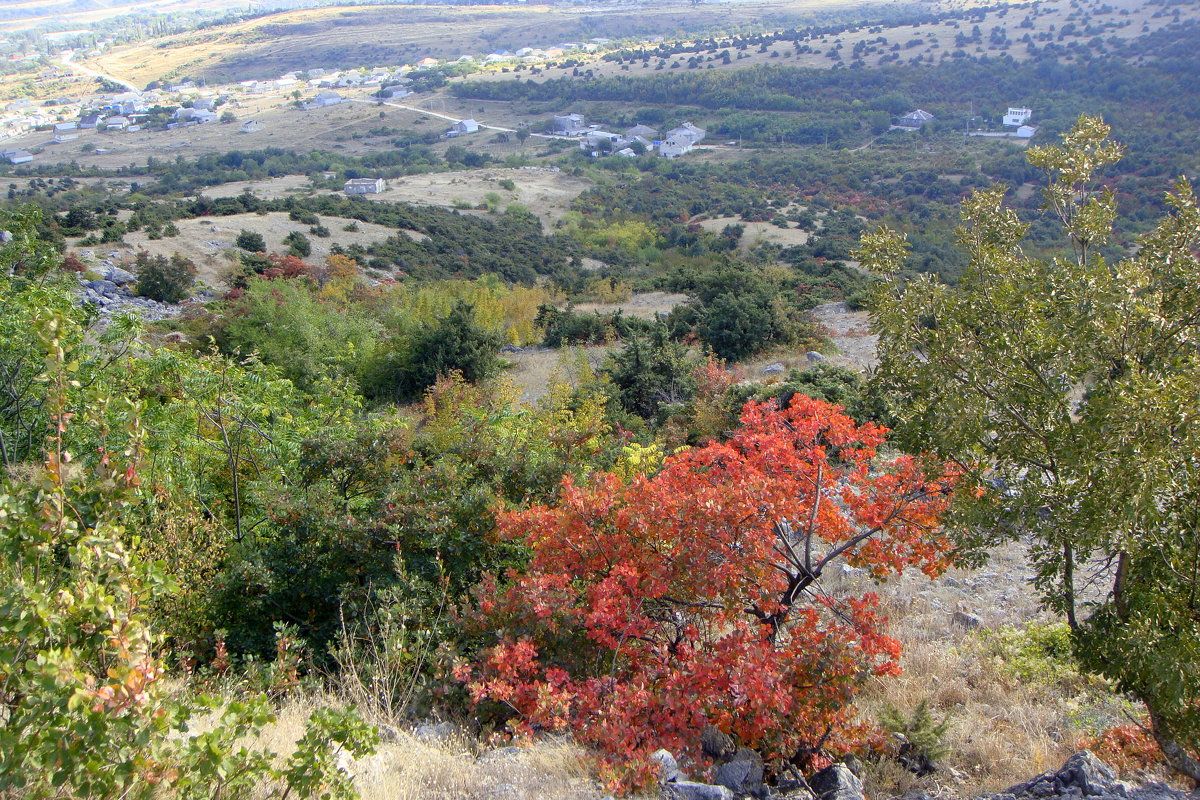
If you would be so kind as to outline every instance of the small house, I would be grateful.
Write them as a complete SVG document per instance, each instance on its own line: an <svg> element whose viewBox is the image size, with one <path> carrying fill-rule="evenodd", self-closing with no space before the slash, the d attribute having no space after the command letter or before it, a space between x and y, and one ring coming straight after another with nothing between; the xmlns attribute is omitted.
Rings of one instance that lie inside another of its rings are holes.
<svg viewBox="0 0 1200 800"><path fill-rule="evenodd" d="M78 126L75 121L68 122L56 123L53 127L55 134L78 130Z"/></svg>
<svg viewBox="0 0 1200 800"><path fill-rule="evenodd" d="M127 130L132 122L127 117L121 116L110 116L103 121L107 130Z"/></svg>
<svg viewBox="0 0 1200 800"><path fill-rule="evenodd" d="M1011 127L1017 127L1025 125L1032 116L1032 110L1025 107L1009 107L1003 118L1003 125Z"/></svg>
<svg viewBox="0 0 1200 800"><path fill-rule="evenodd" d="M375 194L381 193L386 187L385 181L381 178L355 178L346 181L343 188L344 193L348 195Z"/></svg>
<svg viewBox="0 0 1200 800"><path fill-rule="evenodd" d="M320 91L309 106L318 108L336 105L345 102L344 98L336 91Z"/></svg>
<svg viewBox="0 0 1200 800"><path fill-rule="evenodd" d="M626 136L631 139L638 137L649 140L652 140L658 137L659 130L642 124L638 124L626 130Z"/></svg>
<svg viewBox="0 0 1200 800"><path fill-rule="evenodd" d="M560 136L579 136L587 131L583 115L576 113L571 114L559 115L554 115L554 128L553 133Z"/></svg>
<svg viewBox="0 0 1200 800"><path fill-rule="evenodd" d="M240 133L253 133L261 130L263 126L258 120L252 119L243 122L240 127Z"/></svg>
<svg viewBox="0 0 1200 800"><path fill-rule="evenodd" d="M935 119L934 115L921 109L917 109L897 119L894 123L895 127L911 129L919 129L929 122Z"/></svg>
<svg viewBox="0 0 1200 800"><path fill-rule="evenodd" d="M479 131L480 125L473 119L465 119L455 123L451 127L450 132L456 135L471 134Z"/></svg>
<svg viewBox="0 0 1200 800"><path fill-rule="evenodd" d="M584 135L583 140L580 144L582 149L596 149L602 146L605 141L611 145L621 140L621 136L615 133L597 130L598 131L589 131Z"/></svg>
<svg viewBox="0 0 1200 800"><path fill-rule="evenodd" d="M6 149L0 152L0 156L6 160L11 164L19 164L29 162L33 160L33 155L27 151L20 149Z"/></svg>
<svg viewBox="0 0 1200 800"><path fill-rule="evenodd" d="M1038 126L1024 125L1020 125L1017 129L1014 135L1018 138L1025 139L1029 139L1033 137L1038 130Z"/></svg>
<svg viewBox="0 0 1200 800"><path fill-rule="evenodd" d="M693 149L694 145L694 141L688 136L670 136L664 141L657 143L658 151L661 156L668 158L674 158L687 153Z"/></svg>
<svg viewBox="0 0 1200 800"><path fill-rule="evenodd" d="M666 135L666 139L676 138L689 139L693 145L698 143L704 139L706 135L706 131L696 126L689 122L685 122L684 124L670 131Z"/></svg>
<svg viewBox="0 0 1200 800"><path fill-rule="evenodd" d="M78 126L81 129L95 129L99 122L100 118L98 114L88 114L81 117Z"/></svg>

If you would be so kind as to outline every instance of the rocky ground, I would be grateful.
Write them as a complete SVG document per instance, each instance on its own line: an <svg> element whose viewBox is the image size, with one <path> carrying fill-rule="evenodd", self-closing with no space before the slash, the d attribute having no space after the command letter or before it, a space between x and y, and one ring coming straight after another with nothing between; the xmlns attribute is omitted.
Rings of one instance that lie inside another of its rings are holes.
<svg viewBox="0 0 1200 800"><path fill-rule="evenodd" d="M134 292L137 276L116 264L114 257L119 254L114 253L108 258L101 259L94 272L104 276L95 280L80 276L80 302L94 304L102 318L124 313L133 313L149 321L157 321L178 315L180 311L180 305L159 302L143 297L138 297ZM201 301L211 299L212 295L206 292L196 298Z"/></svg>

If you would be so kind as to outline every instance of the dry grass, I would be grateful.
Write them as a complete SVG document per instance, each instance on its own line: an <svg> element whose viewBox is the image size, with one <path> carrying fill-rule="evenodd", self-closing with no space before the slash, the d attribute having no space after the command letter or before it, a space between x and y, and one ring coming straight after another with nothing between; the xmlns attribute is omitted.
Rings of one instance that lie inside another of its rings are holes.
<svg viewBox="0 0 1200 800"><path fill-rule="evenodd" d="M212 287L220 285L231 263L227 256L241 230L247 230L263 236L269 252L285 252L287 248L282 239L290 233L299 232L308 237L313 252L304 260L314 264L319 263L330 254L332 245L339 244L345 247L354 244L365 246L397 234L396 230L385 226L328 216L320 217L321 223L331 231L329 238L320 238L309 233L310 226L292 220L284 212L272 212L265 214L242 214L175 221L180 236L151 240L141 231L126 234L123 238L124 244L103 244L88 248L74 247L77 253L89 251L95 254L106 255L116 252L122 260L132 261L139 250L168 257L177 252L190 256L196 264L198 281ZM358 231L342 230L349 223L357 225Z"/></svg>
<svg viewBox="0 0 1200 800"><path fill-rule="evenodd" d="M1021 679L990 644L987 631L1053 619L1039 610L1028 586L1025 547L1015 542L999 549L985 568L973 573L955 569L934 582L915 575L879 588L893 634L904 646L902 677L874 680L858 702L862 719L874 722L889 705L908 713L925 700L936 718L952 722L944 741L950 754L941 762L942 770L927 778L917 778L892 761L869 763L865 784L874 796L896 796L914 788L940 796L971 796L1001 790L1058 766L1078 748L1080 739L1106 726L1121 723L1126 703L1095 680L1076 676ZM970 612L982 621L982 631L969 631L954 620L954 611ZM864 588L865 582L853 577L848 588Z"/></svg>
<svg viewBox="0 0 1200 800"><path fill-rule="evenodd" d="M806 244L810 236L808 232L794 227L782 228L770 222L745 222L737 217L721 217L698 222L700 226L711 232L719 233L728 225L742 225L745 229L738 245L742 251L747 251L755 245L764 242L777 244L786 247Z"/></svg>
<svg viewBox="0 0 1200 800"><path fill-rule="evenodd" d="M362 800L495 800L500 797L506 800L587 800L604 796L590 776L585 751L568 741L551 739L527 744L489 749L476 738L457 731L443 736L388 730L388 740L379 745L375 754L358 760L339 755L338 765L352 775ZM296 694L277 711L276 718L253 743L255 748L275 752L282 761L291 755L313 711L322 707L339 707L345 704L337 697L318 694ZM217 723L215 714L190 726L197 732L204 732ZM268 787L262 787L261 796L267 796Z"/></svg>

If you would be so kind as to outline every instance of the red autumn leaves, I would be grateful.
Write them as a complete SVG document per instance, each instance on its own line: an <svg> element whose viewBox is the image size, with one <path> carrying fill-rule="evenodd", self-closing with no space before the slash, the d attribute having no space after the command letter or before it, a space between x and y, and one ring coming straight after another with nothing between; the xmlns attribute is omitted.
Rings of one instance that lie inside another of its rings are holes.
<svg viewBox="0 0 1200 800"><path fill-rule="evenodd" d="M771 403L746 405L740 427L730 439L670 455L657 474L624 484L614 474L598 473L581 486L566 478L558 504L503 514L500 535L526 543L532 555L527 569L481 586L480 607L488 628L501 634L477 665L459 671L476 700L502 703L515 713L514 724L524 730L566 729L601 752L612 778L626 785L644 784L653 774L645 758L658 747L697 755L698 731L713 724L770 758L798 761L844 742L851 724L853 695L869 675L898 672L899 644L884 633L874 594L831 596L821 581L841 560L881 578L913 567L932 575L945 567L951 544L938 530L954 474L907 456L884 461L878 454L887 430L872 424L857 425L837 407L799 395L784 411Z"/></svg>

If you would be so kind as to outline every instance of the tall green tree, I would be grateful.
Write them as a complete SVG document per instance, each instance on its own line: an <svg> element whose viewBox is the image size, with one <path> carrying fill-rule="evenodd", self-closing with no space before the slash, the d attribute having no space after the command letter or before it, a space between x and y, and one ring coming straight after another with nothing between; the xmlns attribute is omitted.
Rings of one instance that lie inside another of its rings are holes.
<svg viewBox="0 0 1200 800"><path fill-rule="evenodd" d="M1004 186L983 189L964 202L961 239L971 263L954 288L927 277L900 280L906 250L902 237L884 229L863 237L862 262L887 277L873 297L873 322L880 336L881 380L895 400L900 432L908 447L927 448L960 463L968 477L954 504L963 550L968 553L1004 537L1028 536L1041 599L1069 621L1082 662L1145 704L1154 736L1171 766L1200 782L1200 472L1200 213L1191 185L1181 179L1167 199L1171 211L1120 261L1102 258L1117 211L1114 193L1096 186L1096 173L1119 160L1123 148L1107 140L1110 128L1097 118L1083 116L1059 145L1031 148L1028 161L1049 173L1046 208L1063 227L1071 250L1047 261L1028 257L1021 246L1029 226L1003 204Z"/></svg>
<svg viewBox="0 0 1200 800"><path fill-rule="evenodd" d="M500 364L497 353L501 345L499 336L480 325L475 319L472 304L459 300L448 314L431 327L394 338L365 368L363 380L364 394L379 399L407 400L417 397L440 377L457 371L468 382L477 382L494 376L499 370Z"/></svg>

